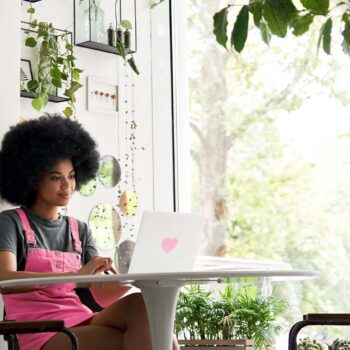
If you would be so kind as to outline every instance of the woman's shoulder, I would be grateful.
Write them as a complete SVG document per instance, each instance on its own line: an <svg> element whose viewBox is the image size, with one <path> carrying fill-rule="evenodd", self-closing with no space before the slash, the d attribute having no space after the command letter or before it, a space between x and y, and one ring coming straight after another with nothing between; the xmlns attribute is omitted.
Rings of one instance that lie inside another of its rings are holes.
<svg viewBox="0 0 350 350"><path fill-rule="evenodd" d="M70 218L76 221L78 225L79 234L80 233L86 233L88 231L88 227L87 223L76 218L68 215L65 215L64 217L67 221L68 223Z"/></svg>
<svg viewBox="0 0 350 350"><path fill-rule="evenodd" d="M0 212L0 226L2 227L12 225L20 225L21 222L17 212L16 213L16 209L8 209Z"/></svg>
<svg viewBox="0 0 350 350"><path fill-rule="evenodd" d="M17 208L13 209L7 209L0 212L0 219L10 219L8 218L15 219L19 219L19 216L16 210Z"/></svg>

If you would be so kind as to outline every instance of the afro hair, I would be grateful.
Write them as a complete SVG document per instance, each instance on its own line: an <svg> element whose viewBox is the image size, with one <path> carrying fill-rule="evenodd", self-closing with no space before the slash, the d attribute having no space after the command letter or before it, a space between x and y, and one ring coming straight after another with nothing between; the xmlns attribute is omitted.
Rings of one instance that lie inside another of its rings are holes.
<svg viewBox="0 0 350 350"><path fill-rule="evenodd" d="M96 176L99 164L99 154L96 149L96 143L78 122L56 115L47 115L39 118L18 124L10 128L3 138L0 154L0 197L15 205L30 206L35 202L35 187L44 173L56 165L58 161L65 159L71 159L75 172L77 190L85 183Z"/></svg>

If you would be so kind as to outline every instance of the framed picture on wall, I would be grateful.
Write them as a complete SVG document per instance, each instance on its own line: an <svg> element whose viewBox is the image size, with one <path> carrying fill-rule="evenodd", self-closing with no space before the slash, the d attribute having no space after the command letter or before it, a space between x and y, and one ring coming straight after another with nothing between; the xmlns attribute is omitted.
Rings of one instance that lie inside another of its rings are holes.
<svg viewBox="0 0 350 350"><path fill-rule="evenodd" d="M116 115L118 111L119 100L118 91L118 87L117 82L113 81L106 80L102 78L93 77L89 76L87 79L87 110L93 112L108 114L112 115Z"/></svg>
<svg viewBox="0 0 350 350"><path fill-rule="evenodd" d="M32 80L33 80L33 74L30 60L25 59L21 59L20 72L20 86L21 90L28 90L27 87L27 83Z"/></svg>

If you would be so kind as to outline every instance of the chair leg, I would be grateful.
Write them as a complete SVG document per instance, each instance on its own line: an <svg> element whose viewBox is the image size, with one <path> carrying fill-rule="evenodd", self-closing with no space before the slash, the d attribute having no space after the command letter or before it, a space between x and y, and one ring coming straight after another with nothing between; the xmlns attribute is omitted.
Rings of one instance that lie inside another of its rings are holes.
<svg viewBox="0 0 350 350"><path fill-rule="evenodd" d="M70 329L65 328L60 331L68 335L71 341L72 345L72 350L79 350L79 346L78 341L74 333L69 330Z"/></svg>

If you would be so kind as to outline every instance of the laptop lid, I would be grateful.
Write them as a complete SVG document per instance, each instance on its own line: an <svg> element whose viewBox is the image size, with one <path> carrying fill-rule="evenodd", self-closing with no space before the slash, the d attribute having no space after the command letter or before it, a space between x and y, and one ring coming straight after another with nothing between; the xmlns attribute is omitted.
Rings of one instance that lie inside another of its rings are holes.
<svg viewBox="0 0 350 350"><path fill-rule="evenodd" d="M177 213L149 211L145 211L143 214L135 246L128 273L178 272L192 271L194 266L195 259L199 245L201 235L204 231L205 221L204 215L198 214Z"/></svg>

